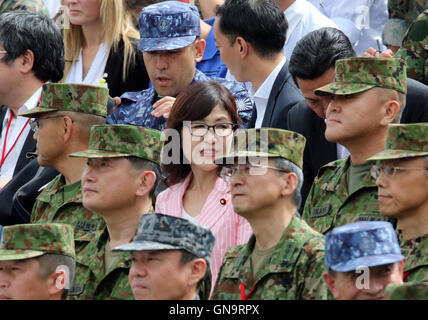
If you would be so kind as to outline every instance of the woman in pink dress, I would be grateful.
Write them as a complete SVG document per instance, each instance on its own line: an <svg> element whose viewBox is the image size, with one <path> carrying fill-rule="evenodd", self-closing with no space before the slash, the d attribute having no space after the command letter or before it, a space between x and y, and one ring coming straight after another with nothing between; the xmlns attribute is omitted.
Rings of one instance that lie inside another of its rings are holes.
<svg viewBox="0 0 428 320"><path fill-rule="evenodd" d="M213 159L230 151L234 130L238 128L240 122L234 98L230 92L222 85L214 81L195 83L179 94L171 110L165 132L168 138L165 144L163 159L163 169L168 176L166 181L169 188L159 194L156 201L156 212L167 214L184 218L194 221L210 229L213 233L216 239L211 258L212 288L213 288L225 254L230 247L246 243L251 235L252 230L247 220L235 213L231 201L231 195L229 185L219 177L219 169Z"/></svg>

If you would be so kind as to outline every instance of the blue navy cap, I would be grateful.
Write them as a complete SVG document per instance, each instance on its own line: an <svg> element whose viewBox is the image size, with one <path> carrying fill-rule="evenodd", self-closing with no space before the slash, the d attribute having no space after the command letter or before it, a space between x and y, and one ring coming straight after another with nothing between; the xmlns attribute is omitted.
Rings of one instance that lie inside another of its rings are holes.
<svg viewBox="0 0 428 320"><path fill-rule="evenodd" d="M389 222L358 222L345 225L335 228L326 235L325 246L325 263L327 268L335 271L344 272L353 271L360 267L370 267L398 262L405 258L401 253L400 248L396 234L392 226Z"/></svg>
<svg viewBox="0 0 428 320"><path fill-rule="evenodd" d="M164 1L143 8L139 18L140 38L138 49L144 52L152 51L173 50L186 47L195 41L196 37L201 35L200 16L196 6L177 1Z"/></svg>
<svg viewBox="0 0 428 320"><path fill-rule="evenodd" d="M152 214L142 214L137 233L132 242L115 248L112 251L146 251L169 250L185 250L197 256L206 260L209 265L210 261L210 256L214 245L215 237L209 229L185 219L158 213Z"/></svg>

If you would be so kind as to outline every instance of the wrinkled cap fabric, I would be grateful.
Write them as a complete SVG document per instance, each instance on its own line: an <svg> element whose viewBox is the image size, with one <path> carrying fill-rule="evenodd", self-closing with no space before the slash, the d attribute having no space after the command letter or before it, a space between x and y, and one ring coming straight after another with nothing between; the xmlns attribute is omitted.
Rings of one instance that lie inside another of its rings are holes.
<svg viewBox="0 0 428 320"><path fill-rule="evenodd" d="M428 123L417 123L413 124L389 124L386 143L384 150L368 159L369 160L384 160L406 158L424 156L428 156Z"/></svg>
<svg viewBox="0 0 428 320"><path fill-rule="evenodd" d="M173 50L183 48L188 46L195 41L196 37L201 36L200 16L196 6L177 1L164 1L143 8L139 18L140 38L138 49L144 52L154 51Z"/></svg>
<svg viewBox="0 0 428 320"><path fill-rule="evenodd" d="M131 243L114 248L113 251L144 251L167 250L185 250L193 254L198 257L205 259L209 264L212 250L215 242L215 238L211 231L207 228L188 220L181 218L158 213L151 213L142 215L139 223L138 230L136 235Z"/></svg>
<svg viewBox="0 0 428 320"><path fill-rule="evenodd" d="M31 117L36 117L42 113L58 111L68 111L84 113L106 117L107 115L108 89L104 87L90 85L78 84L49 83L43 85L40 103L37 107L22 113L18 116Z"/></svg>
<svg viewBox="0 0 428 320"><path fill-rule="evenodd" d="M334 228L331 232L327 233L325 243L325 264L327 268L340 272L346 272L356 270L357 268L370 267L398 262L405 258L401 253L400 248L396 234L392 226L389 222L376 222L361 222L353 223Z"/></svg>
<svg viewBox="0 0 428 320"><path fill-rule="evenodd" d="M3 227L2 240L0 247L0 261L28 259L48 253L53 254L61 254L75 258L74 231L72 225L53 223L47 223L43 224L23 224Z"/></svg>
<svg viewBox="0 0 428 320"><path fill-rule="evenodd" d="M403 59L386 58L364 57L353 57L355 58L340 59L335 62L335 78L334 82L319 88L313 92L317 95L345 95L358 93L377 87L392 89L400 92L406 95L407 91L406 63Z"/></svg>
<svg viewBox="0 0 428 320"><path fill-rule="evenodd" d="M257 157L264 158L281 157L290 161L302 169L303 163L303 153L306 141L305 137L298 133L291 131L281 129L267 128L252 128L254 129L241 130L237 130L234 137L233 147L233 151L224 156L218 157L215 159L215 163L219 165L233 164L235 158L242 158Z"/></svg>
<svg viewBox="0 0 428 320"><path fill-rule="evenodd" d="M163 142L161 139L161 131L132 125L96 125L91 127L89 146L88 150L83 151L70 154L70 157L101 158L128 157L133 156L154 162L160 165Z"/></svg>

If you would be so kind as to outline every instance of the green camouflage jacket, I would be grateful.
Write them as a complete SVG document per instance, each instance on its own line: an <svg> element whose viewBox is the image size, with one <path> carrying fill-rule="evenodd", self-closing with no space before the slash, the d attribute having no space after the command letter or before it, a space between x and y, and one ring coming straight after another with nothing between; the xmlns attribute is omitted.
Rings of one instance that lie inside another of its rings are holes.
<svg viewBox="0 0 428 320"><path fill-rule="evenodd" d="M104 230L105 223L101 216L83 207L82 202L82 196L81 187L78 188L74 194L71 194L69 199L64 198L65 177L61 174L55 178L45 187L36 200L32 211L30 223L47 223L51 222L68 224L72 225L74 229L74 233L76 254L94 238L96 231Z"/></svg>
<svg viewBox="0 0 428 320"><path fill-rule="evenodd" d="M283 299L293 300L300 299L327 299L327 288L322 275L325 269L324 264L324 237L310 228L304 221L294 216L277 245L275 251L268 260L264 268L260 271L255 279L252 277L250 256L256 242L255 235L252 236L247 244L230 248L225 255L211 299L216 300L241 300L241 281L245 288L245 295L249 295L250 291L256 287L248 299L266 300Z"/></svg>
<svg viewBox="0 0 428 320"><path fill-rule="evenodd" d="M27 10L35 13L39 13L49 17L49 12L46 6L44 5L43 0L0 0L0 14L6 12L16 10Z"/></svg>
<svg viewBox="0 0 428 320"><path fill-rule="evenodd" d="M384 295L384 300L428 300L428 286L426 283L414 282L408 282L410 283L398 284L389 284L386 289Z"/></svg>
<svg viewBox="0 0 428 320"><path fill-rule="evenodd" d="M407 63L407 76L428 85L428 9L419 15L415 21L411 24L404 37L403 42L400 48L394 56L394 58L403 58Z"/></svg>
<svg viewBox="0 0 428 320"><path fill-rule="evenodd" d="M131 252L121 252L118 258L107 273L105 271L105 251L107 242L109 237L106 227L96 239L90 242L76 257L76 273L74 281L68 295L68 300L132 300L134 299L128 279L128 275L131 262L130 260L131 256Z"/></svg>
<svg viewBox="0 0 428 320"><path fill-rule="evenodd" d="M324 234L336 227L349 223L361 221L385 221L393 222L393 220L380 216L377 195L377 187L375 183L375 179L371 177L370 170L368 172L359 188L351 194L348 194L347 177L349 171L350 161L350 156L346 158L334 161L322 167L319 171L310 190L304 209L302 216L307 223L321 233Z"/></svg>
<svg viewBox="0 0 428 320"><path fill-rule="evenodd" d="M418 238L406 241L399 235L400 246L403 256L405 256L404 265L404 282L428 282L428 235L423 236Z"/></svg>

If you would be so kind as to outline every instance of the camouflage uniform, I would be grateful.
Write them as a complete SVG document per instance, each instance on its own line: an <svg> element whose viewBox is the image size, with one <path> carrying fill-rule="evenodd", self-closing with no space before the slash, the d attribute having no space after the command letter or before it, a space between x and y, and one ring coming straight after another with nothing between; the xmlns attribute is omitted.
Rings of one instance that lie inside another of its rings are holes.
<svg viewBox="0 0 428 320"><path fill-rule="evenodd" d="M402 58L408 63L407 72L407 76L410 78L415 79L427 85L428 85L428 9L427 9L417 17L417 19L411 24L404 37L403 42L400 48L394 56L394 58Z"/></svg>
<svg viewBox="0 0 428 320"><path fill-rule="evenodd" d="M210 271L210 258L215 240L214 236L210 230L191 221L182 218L156 213L142 215L140 221L137 233L132 242L115 248L113 251L122 251L126 252L139 251L183 250L203 259L207 262L207 271ZM210 292L210 286L204 290ZM210 277L206 283L211 284ZM197 295L196 299L200 299Z"/></svg>
<svg viewBox="0 0 428 320"><path fill-rule="evenodd" d="M308 195L302 217L315 229L324 234L335 227L352 222L363 221L390 220L384 217L380 216L377 198L377 187L369 169L360 185L353 193L349 194L347 182L351 162L349 157L331 162L320 169ZM375 87L393 89L405 94L407 90L405 61L397 59L371 58L351 58L336 61L334 82L315 90L316 95L346 95L365 91Z"/></svg>
<svg viewBox="0 0 428 320"><path fill-rule="evenodd" d="M90 242L76 258L76 275L73 287L69 293L69 299L94 299L98 300L111 299L122 299L133 300L133 295L128 280L128 276L130 264L130 256L129 252L122 253L117 257L109 270L105 270L105 253L109 238L108 229L104 228L103 232L94 240ZM91 127L91 134L88 150L71 154L70 157L99 158L111 158L135 156L155 163L160 164L162 144L161 139L161 132L151 129L127 125L100 125Z"/></svg>
<svg viewBox="0 0 428 320"><path fill-rule="evenodd" d="M388 128L388 134L385 149L371 158L373 160L381 160L402 159L416 157L428 156L428 123L419 123L415 124L390 124ZM404 240L399 233L400 244L402 252L406 259L404 262L404 281L409 282L415 281L422 282L428 282L428 234L414 239Z"/></svg>
<svg viewBox="0 0 428 320"><path fill-rule="evenodd" d="M105 223L101 216L83 207L81 185L71 194L67 198L64 189L66 184L64 175L60 174L46 186L37 198L33 208L30 221L33 223L40 223L55 222L69 224L73 226L75 231L76 251L77 255L95 236L96 231L104 230ZM69 84L44 84L42 91L41 100L39 106L19 115L27 117L37 117L41 114L50 112L61 111L69 111L95 115L106 117L106 108L108 96L108 89L101 87L85 85Z"/></svg>
<svg viewBox="0 0 428 320"><path fill-rule="evenodd" d="M3 13L10 11L17 10L25 10L36 13L42 14L48 17L49 17L49 12L45 5L44 6L43 0L0 0L0 14Z"/></svg>
<svg viewBox="0 0 428 320"><path fill-rule="evenodd" d="M173 50L186 47L193 43L197 37L201 35L200 21L200 17L196 7L191 5L174 1L164 1L144 8L140 16L139 22L140 28L140 36L139 49L143 52ZM158 99L155 89L153 87L139 92L127 92L121 96L122 103L107 119L107 124L128 124L142 126L159 130L163 130L166 125L166 119L163 117L154 117L151 113L153 110L152 106ZM253 102L245 87L241 84L234 81L229 81L222 78L213 77L209 77L196 69L192 82L214 80L222 84L232 93L235 98L239 116L242 118L244 128L248 127L251 118Z"/></svg>
<svg viewBox="0 0 428 320"><path fill-rule="evenodd" d="M248 299L327 299L327 288L322 276L324 269L324 237L312 229L302 220L298 216L293 216L289 224L285 229L281 238L255 278L252 271L251 255L254 250L257 238L253 235L247 244L230 248L225 255L211 299L231 300ZM302 169L302 160L305 138L297 133L285 130L264 128L238 131L234 138L234 152L215 160L219 164L229 164L237 158L255 157L270 158L281 157L292 162ZM244 297L240 289L244 287Z"/></svg>
<svg viewBox="0 0 428 320"><path fill-rule="evenodd" d="M401 285L397 284L392 284L388 285L385 291L384 299L387 300L428 300L428 285L424 283L415 282L406 283Z"/></svg>

